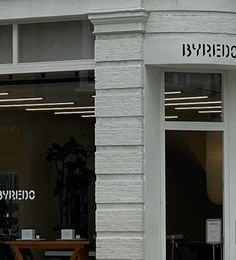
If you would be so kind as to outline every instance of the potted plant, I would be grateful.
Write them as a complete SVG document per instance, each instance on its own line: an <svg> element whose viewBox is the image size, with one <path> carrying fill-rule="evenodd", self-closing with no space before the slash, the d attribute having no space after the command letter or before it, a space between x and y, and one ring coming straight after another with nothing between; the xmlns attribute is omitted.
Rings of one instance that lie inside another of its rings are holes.
<svg viewBox="0 0 236 260"><path fill-rule="evenodd" d="M88 154L84 148L76 142L75 138L71 137L65 144L61 145L54 143L46 150L46 160L49 162L54 162L55 168L57 173L57 177L54 192L54 196L58 196L59 200L60 223L57 227L57 229L66 228L73 228L83 236L87 236L88 218L88 188L94 175L92 170L89 169L87 165Z"/></svg>

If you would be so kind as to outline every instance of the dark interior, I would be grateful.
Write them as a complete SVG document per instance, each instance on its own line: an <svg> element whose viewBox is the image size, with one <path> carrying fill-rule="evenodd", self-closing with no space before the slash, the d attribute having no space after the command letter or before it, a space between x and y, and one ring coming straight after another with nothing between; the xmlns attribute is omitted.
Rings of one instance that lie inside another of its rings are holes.
<svg viewBox="0 0 236 260"><path fill-rule="evenodd" d="M222 136L221 132L192 131L166 131L166 221L167 243L167 260L207 260L212 259L212 245L206 244L206 219L222 219ZM222 252L222 245L216 245L216 259L219 259ZM175 241L171 240L171 235L176 235Z"/></svg>

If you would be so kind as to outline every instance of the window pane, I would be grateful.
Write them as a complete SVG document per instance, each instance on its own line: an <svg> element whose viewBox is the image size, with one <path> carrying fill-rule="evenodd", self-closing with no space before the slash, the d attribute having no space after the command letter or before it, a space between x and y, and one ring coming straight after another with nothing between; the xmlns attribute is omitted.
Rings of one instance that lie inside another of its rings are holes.
<svg viewBox="0 0 236 260"><path fill-rule="evenodd" d="M165 74L165 106L166 120L183 121L214 121L212 122L222 121L222 105L221 82L221 74L205 73L183 73L169 72Z"/></svg>
<svg viewBox="0 0 236 260"><path fill-rule="evenodd" d="M27 24L19 25L19 42L20 46L19 57L20 62L29 62L52 61L70 60L87 59L92 59L94 56L94 37L92 33L93 28L90 22L85 20L86 21L73 21L59 22L49 23Z"/></svg>
<svg viewBox="0 0 236 260"><path fill-rule="evenodd" d="M0 233L2 238L1 230L3 230L5 240L19 238L21 228L32 228L44 238L55 240L60 237L60 228L72 228L76 230L76 234L80 234L82 238L87 238L92 241L95 231L95 194L94 155L95 151L94 140L94 128L95 120L94 97L95 93L94 84L94 71L69 71L65 72L40 73L24 74L0 75L0 195L2 190L27 191L14 197L4 196L0 204ZM35 196L31 200L27 194L31 190ZM14 233L14 238L8 235ZM0 249L0 260L2 251Z"/></svg>
<svg viewBox="0 0 236 260"><path fill-rule="evenodd" d="M8 26L0 26L0 62L1 64L8 63L12 63L12 26L10 25L6 25Z"/></svg>

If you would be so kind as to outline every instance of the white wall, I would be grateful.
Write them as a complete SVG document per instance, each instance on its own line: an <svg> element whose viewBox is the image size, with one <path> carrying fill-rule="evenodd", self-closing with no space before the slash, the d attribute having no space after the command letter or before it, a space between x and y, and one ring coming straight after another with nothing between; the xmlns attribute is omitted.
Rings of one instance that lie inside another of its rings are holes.
<svg viewBox="0 0 236 260"><path fill-rule="evenodd" d="M236 248L235 244L236 240L236 233L235 235L236 227L236 192L235 188L236 180L236 173L235 175L236 163L235 156L236 138L235 134L236 128L236 115L235 111L236 97L236 78L235 71L229 71L228 76L228 85L226 86L227 100L227 104L226 111L228 118L228 123L227 121L228 128L228 132L226 132L227 136L228 144L228 151L227 149L228 157L228 161L226 158L225 162L228 163L228 175L226 180L225 189L225 202L227 202L228 216L225 216L225 221L227 221L228 227L226 237L225 245L228 252L228 257L224 259L236 259Z"/></svg>
<svg viewBox="0 0 236 260"><path fill-rule="evenodd" d="M236 41L236 14L227 12L216 12L184 11L172 10L174 11L151 11L146 28L145 43L145 64L168 65L191 65L195 64L200 66L205 65L221 65L236 66L236 59L230 56L226 58L226 57L220 54L221 57L205 55L192 55L188 58L187 55L183 56L183 44L196 44L197 47L199 43L204 44L219 44L223 45L234 46Z"/></svg>
<svg viewBox="0 0 236 260"><path fill-rule="evenodd" d="M164 178L162 168L165 165L161 164L164 160L163 148L164 144L162 143L163 132L161 128L161 113L162 115L160 100L161 102L161 78L162 74L159 68L152 66L146 66L145 83L145 137L145 231L146 235L145 246L145 260L161 260L165 254L165 235L164 218L165 214L164 209L164 203L162 203L165 186L164 183Z"/></svg>
<svg viewBox="0 0 236 260"><path fill-rule="evenodd" d="M105 0L39 0L13 0L9 1L5 0L0 0L0 21L16 19L32 18L40 18L54 16L67 16L72 15L76 16L85 14L97 10L125 9L130 8L137 8L141 6L142 0Z"/></svg>
<svg viewBox="0 0 236 260"><path fill-rule="evenodd" d="M96 72L96 129L95 133L96 145L96 201L97 205L96 220L97 239L96 244L96 256L98 260L111 259L138 260L145 260L144 249L144 155L144 127L143 112L144 81L143 50L144 38L141 24L145 21L146 13L141 10L136 12L119 12L94 14L89 17L95 26L96 37L95 50ZM126 30L125 34L122 29Z"/></svg>
<svg viewBox="0 0 236 260"><path fill-rule="evenodd" d="M231 11L236 11L236 4L235 0L223 0L225 1L219 0L206 0L208 1L202 0L152 0L144 0L144 7L150 10L200 10L207 11L205 10L224 11L228 11L233 12Z"/></svg>

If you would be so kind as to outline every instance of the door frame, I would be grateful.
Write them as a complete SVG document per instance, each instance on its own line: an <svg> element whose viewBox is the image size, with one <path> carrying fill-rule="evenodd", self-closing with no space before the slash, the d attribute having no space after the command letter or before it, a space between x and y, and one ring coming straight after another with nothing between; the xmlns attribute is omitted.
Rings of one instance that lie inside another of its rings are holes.
<svg viewBox="0 0 236 260"><path fill-rule="evenodd" d="M223 147L223 165L222 169L223 183L223 260L230 259L230 198L229 185L230 181L229 174L228 149L229 149L228 138L228 104L227 100L228 94L228 73L223 71L215 70L191 70L168 68L164 68L166 69L161 69L161 90L160 94L161 114L161 172L161 220L161 228L162 226L161 234L161 238L162 243L161 247L163 251L161 253L162 259L166 259L166 178L165 174L166 170L165 161L165 130L194 131L221 131L223 138L222 143ZM221 74L221 80L223 112L222 114L223 122L199 122L177 121L165 122L165 94L164 96L165 88L165 72L206 73L217 73Z"/></svg>

